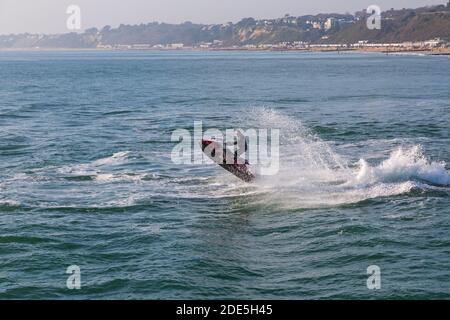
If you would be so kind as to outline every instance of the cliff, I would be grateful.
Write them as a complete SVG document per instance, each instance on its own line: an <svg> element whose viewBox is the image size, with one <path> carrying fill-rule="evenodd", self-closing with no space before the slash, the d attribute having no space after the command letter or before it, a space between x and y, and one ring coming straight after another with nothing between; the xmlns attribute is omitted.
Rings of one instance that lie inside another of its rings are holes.
<svg viewBox="0 0 450 320"><path fill-rule="evenodd" d="M252 45L275 44L282 42L337 43L353 43L363 40L376 43L414 41L426 40L438 37L445 39L450 39L450 8L443 5L413 9L393 10L382 12L382 30L369 30L366 25L367 12L359 12L354 15L348 14L324 14L295 17L287 15L283 18L258 20L251 18L246 18L237 23L232 23L208 25L186 22L181 24L152 23L136 25L121 25L117 28L105 27L100 30L94 28L87 30L83 33L71 33L56 35L39 35L25 34L0 36L0 48L91 48L125 45L144 45L149 47L161 45L180 44L187 46L198 46L202 44L213 44L217 47L224 47Z"/></svg>

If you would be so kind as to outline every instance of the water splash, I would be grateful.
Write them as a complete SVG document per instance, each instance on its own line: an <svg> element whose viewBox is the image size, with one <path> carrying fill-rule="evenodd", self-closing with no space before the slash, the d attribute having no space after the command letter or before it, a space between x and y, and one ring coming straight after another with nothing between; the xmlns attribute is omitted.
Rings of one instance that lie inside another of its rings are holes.
<svg viewBox="0 0 450 320"><path fill-rule="evenodd" d="M275 203L283 207L292 207L297 208L331 206L358 202L373 198L394 196L407 193L416 188L425 188L435 185L448 186L450 182L450 173L445 168L445 162L432 162L427 159L420 146L414 146L410 148L401 148L392 152L389 158L378 165L372 166L364 159L355 164L333 150L330 143L322 140L300 121L266 108L260 109L254 108L249 117L252 126L272 128L279 128L281 132L280 162L282 166L278 175L269 177L263 177L254 185L258 190L267 195L263 201ZM371 157L370 150L366 150L366 157Z"/></svg>
<svg viewBox="0 0 450 320"><path fill-rule="evenodd" d="M357 181L365 183L390 182L412 180L421 180L427 183L446 186L450 184L450 172L445 169L445 162L430 162L424 154L421 145L408 149L400 148L392 152L389 158L377 166L373 167L362 158L359 162L360 169L356 178Z"/></svg>

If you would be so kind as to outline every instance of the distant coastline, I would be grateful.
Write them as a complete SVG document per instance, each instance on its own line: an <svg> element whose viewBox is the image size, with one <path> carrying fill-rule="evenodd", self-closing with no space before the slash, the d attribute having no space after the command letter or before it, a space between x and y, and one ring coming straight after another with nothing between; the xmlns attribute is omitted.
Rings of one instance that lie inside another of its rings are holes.
<svg viewBox="0 0 450 320"><path fill-rule="evenodd" d="M0 35L0 50L68 50L72 49L109 50L238 50L261 51L352 51L393 53L402 52L423 52L429 54L450 54L450 2L446 5L431 6L413 9L390 10L381 13L380 19L381 27L377 29L368 28L367 22L371 14L364 10L353 14L323 14L294 17L288 14L281 18L256 20L252 18L245 18L236 23L214 24L207 25L188 22L180 24L171 24L155 22L137 25L121 25L115 29L107 25L101 29L94 28L88 29L82 33L71 33L51 35L35 34Z"/></svg>
<svg viewBox="0 0 450 320"><path fill-rule="evenodd" d="M172 49L135 49L131 48L127 49L105 48L0 48L0 52L26 52L71 51L82 51L103 52L107 51L116 52L124 52L128 51L143 52L183 52L181 51L190 52L218 52L222 51L227 52L233 51L254 52L297 52L324 53L328 52L345 53L377 53L389 55L390 54L417 54L443 56L450 56L450 47L430 49L410 49L406 48L402 49L388 49L380 47L351 49L331 48L297 49L293 48L266 49L252 48L251 49L242 47L238 48L233 47L229 48L224 47L220 48L205 49L203 48L188 48Z"/></svg>

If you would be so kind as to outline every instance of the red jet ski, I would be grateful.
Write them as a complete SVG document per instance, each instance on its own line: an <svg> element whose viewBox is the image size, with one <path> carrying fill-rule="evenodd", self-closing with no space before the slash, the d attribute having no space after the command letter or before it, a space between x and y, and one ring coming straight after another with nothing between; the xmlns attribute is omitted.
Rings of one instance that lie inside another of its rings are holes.
<svg viewBox="0 0 450 320"><path fill-rule="evenodd" d="M249 167L249 163L244 159L240 157L227 148L221 143L215 140L211 139L202 139L201 143L203 152L212 160L224 169L231 173L240 179L246 182L252 182L256 177L252 172Z"/></svg>

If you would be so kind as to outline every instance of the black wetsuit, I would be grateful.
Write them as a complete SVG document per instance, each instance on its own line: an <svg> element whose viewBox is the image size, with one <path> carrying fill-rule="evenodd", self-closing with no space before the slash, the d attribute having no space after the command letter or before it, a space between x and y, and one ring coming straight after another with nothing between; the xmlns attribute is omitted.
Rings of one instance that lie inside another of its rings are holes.
<svg viewBox="0 0 450 320"><path fill-rule="evenodd" d="M240 155L239 153L238 155L239 149L237 149L234 154L234 161L236 165L238 162L238 158ZM247 139L248 138L244 137L244 150L246 151L242 152L245 154L248 150L248 144ZM245 164L248 165L249 163L247 159L245 159ZM234 144L236 146L238 145L238 141L235 141Z"/></svg>

